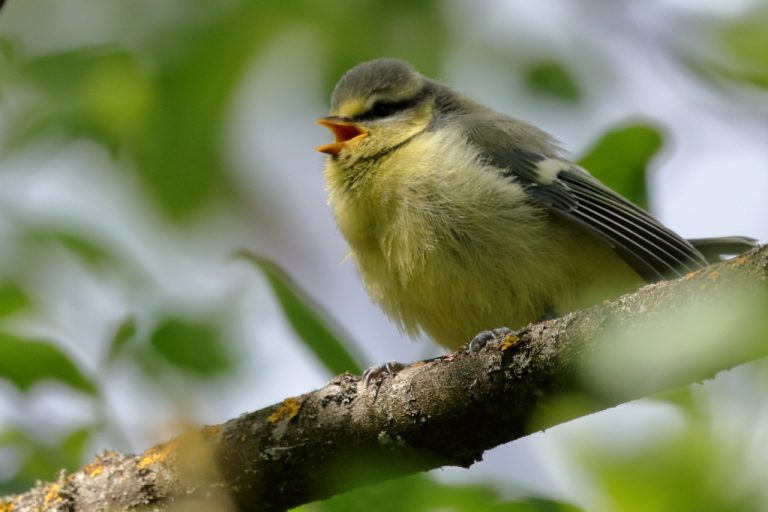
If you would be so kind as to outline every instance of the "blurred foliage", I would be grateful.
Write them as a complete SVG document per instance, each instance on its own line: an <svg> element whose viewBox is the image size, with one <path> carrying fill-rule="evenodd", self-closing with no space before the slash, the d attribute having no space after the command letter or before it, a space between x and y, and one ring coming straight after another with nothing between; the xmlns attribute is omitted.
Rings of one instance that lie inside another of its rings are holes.
<svg viewBox="0 0 768 512"><path fill-rule="evenodd" d="M63 247L70 253L88 264L97 266L116 261L117 257L113 252L111 248L100 242L90 240L85 236L63 230L26 228L22 240L18 240L19 245L28 249L33 253L46 251L52 243Z"/></svg>
<svg viewBox="0 0 768 512"><path fill-rule="evenodd" d="M298 512L343 512L364 510L368 512L388 512L394 510L404 512L434 511L469 512L577 512L582 509L569 504L543 499L531 499L516 501L505 501L498 496L498 492L491 487L480 485L454 485L442 484L425 475L416 475L370 486L348 493L336 496L328 500L293 509Z"/></svg>
<svg viewBox="0 0 768 512"><path fill-rule="evenodd" d="M82 462L87 444L90 440L94 427L90 425L77 429L58 439L51 441L44 441L31 435L21 428L9 428L0 432L0 450L11 449L19 462L19 468L13 481L0 482L0 496L31 489L39 479L54 480L62 469L70 471L79 468Z"/></svg>
<svg viewBox="0 0 768 512"><path fill-rule="evenodd" d="M688 384L697 376L715 374L721 367L730 367L752 360L768 356L768 318L763 314L768 308L768 296L763 289L751 289L747 292L744 284L733 290L718 282L718 274L715 270L709 276L710 282L703 285L720 287L720 299L703 302L688 300L660 314L627 332L624 327L616 327L605 334L601 341L603 345L585 364L582 372L585 379L596 393L621 401L627 397Z"/></svg>
<svg viewBox="0 0 768 512"><path fill-rule="evenodd" d="M362 371L358 359L351 351L353 346L348 337L342 336L340 327L331 324L329 315L304 292L273 262L242 252L242 256L256 265L264 272L289 322L297 334L325 367L334 375L349 372L358 374Z"/></svg>
<svg viewBox="0 0 768 512"><path fill-rule="evenodd" d="M27 390L35 384L45 380L54 380L68 385L78 390L91 394L97 394L97 385L80 370L69 356L56 346L50 342L22 338L9 333L0 331L0 377L10 380L22 390Z"/></svg>
<svg viewBox="0 0 768 512"><path fill-rule="evenodd" d="M149 340L152 353L157 355L172 366L198 377L211 377L228 372L233 366L234 362L232 357L226 350L227 345L215 329L209 325L205 324L172 318L167 318L154 331Z"/></svg>
<svg viewBox="0 0 768 512"><path fill-rule="evenodd" d="M0 283L0 318L26 309L32 304L32 300L24 290L14 283L8 282L4 283Z"/></svg>
<svg viewBox="0 0 768 512"><path fill-rule="evenodd" d="M123 352L126 346L136 337L137 331L136 319L133 317L128 317L119 325L109 345L108 356L108 362L114 362Z"/></svg>
<svg viewBox="0 0 768 512"><path fill-rule="evenodd" d="M726 451L721 442L705 431L689 427L677 436L656 442L645 450L628 451L619 449L607 450L593 445L580 450L588 468L599 480L605 504L601 509L628 512L675 511L688 510L700 512L758 512L766 509L760 496L762 483L745 481L740 469L744 463L746 445L737 441L732 443Z"/></svg>
<svg viewBox="0 0 768 512"><path fill-rule="evenodd" d="M582 96L582 92L575 79L571 74L560 62L554 61L541 61L529 65L524 71L525 81L527 87L533 94L543 94L568 102L576 102L580 100Z"/></svg>
<svg viewBox="0 0 768 512"><path fill-rule="evenodd" d="M725 90L724 85L764 89L768 89L768 8L756 1L755 8L745 13L714 25L708 33L714 36L704 44L715 47L718 51L701 52L696 50L680 51L679 57L681 62L704 79L704 83L708 83Z"/></svg>
<svg viewBox="0 0 768 512"><path fill-rule="evenodd" d="M647 208L647 195L646 172L651 161L663 145L663 137L659 128L646 124L632 124L614 129L603 135L585 155L580 159L579 164L609 187L643 208Z"/></svg>
<svg viewBox="0 0 768 512"><path fill-rule="evenodd" d="M763 88L768 88L768 10L763 9L734 20L725 26L721 33L722 43L726 53L726 63L721 71L732 79Z"/></svg>
<svg viewBox="0 0 768 512"><path fill-rule="evenodd" d="M0 85L0 95L11 85L26 91L23 107L17 107L11 123L15 128L4 144L7 150L36 140L49 133L66 138L89 137L128 161L162 209L173 219L184 220L216 198L233 199L228 162L220 143L235 88L260 48L280 27L305 26L327 48L328 88L343 71L359 61L385 55L407 57L426 72L435 72L434 59L445 38L443 23L421 23L417 20L434 19L439 11L437 0L420 2L364 0L351 3L338 0L320 3L307 0L296 0L291 9L280 3L248 1L230 2L226 9L213 9L210 16L197 23L170 25L156 46L164 50L138 55L112 45L72 50L27 59L11 39L0 40L0 55L6 57L7 77ZM371 39L390 43L373 47L359 42Z"/></svg>

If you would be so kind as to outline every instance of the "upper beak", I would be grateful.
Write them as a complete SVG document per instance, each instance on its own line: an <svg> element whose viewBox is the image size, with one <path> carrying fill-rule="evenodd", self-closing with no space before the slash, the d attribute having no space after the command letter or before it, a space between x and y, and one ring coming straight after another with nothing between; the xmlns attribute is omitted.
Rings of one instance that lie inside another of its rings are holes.
<svg viewBox="0 0 768 512"><path fill-rule="evenodd" d="M335 135L335 142L323 145L316 148L317 151L331 155L336 155L350 142L354 140L359 140L367 136L369 132L363 128L352 122L343 119L337 116L330 116L317 119L316 123L329 129Z"/></svg>

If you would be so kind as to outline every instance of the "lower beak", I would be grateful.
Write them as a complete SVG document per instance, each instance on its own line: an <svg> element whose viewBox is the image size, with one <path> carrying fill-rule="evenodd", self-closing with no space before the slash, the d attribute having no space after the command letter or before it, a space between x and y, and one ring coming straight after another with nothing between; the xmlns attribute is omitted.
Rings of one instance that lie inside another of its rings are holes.
<svg viewBox="0 0 768 512"><path fill-rule="evenodd" d="M329 116L317 120L316 123L329 129L335 135L335 142L316 147L316 151L336 156L349 142L360 140L368 136L368 131L352 122L344 120L336 116Z"/></svg>

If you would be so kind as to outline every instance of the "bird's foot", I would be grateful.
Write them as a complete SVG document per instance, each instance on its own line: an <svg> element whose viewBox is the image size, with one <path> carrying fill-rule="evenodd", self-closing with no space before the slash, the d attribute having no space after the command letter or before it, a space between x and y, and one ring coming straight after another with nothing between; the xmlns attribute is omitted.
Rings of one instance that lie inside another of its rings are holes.
<svg viewBox="0 0 768 512"><path fill-rule="evenodd" d="M375 381L377 382L389 375L394 375L407 366L405 364L395 361L390 361L382 365L372 366L363 371L362 378L364 386L368 387L371 383Z"/></svg>
<svg viewBox="0 0 768 512"><path fill-rule="evenodd" d="M503 337L513 332L509 327L501 327L495 329L482 331L475 336L468 344L468 350L473 353L478 351L484 347L491 340Z"/></svg>

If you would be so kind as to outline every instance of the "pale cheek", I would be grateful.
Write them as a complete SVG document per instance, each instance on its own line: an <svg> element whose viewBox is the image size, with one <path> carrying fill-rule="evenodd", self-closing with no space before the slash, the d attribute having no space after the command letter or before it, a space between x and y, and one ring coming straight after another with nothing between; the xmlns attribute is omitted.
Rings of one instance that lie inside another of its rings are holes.
<svg viewBox="0 0 768 512"><path fill-rule="evenodd" d="M393 145L393 138L396 142L397 133L383 132L379 131L372 134L359 142L355 148L350 152L358 156L363 156L376 154Z"/></svg>

